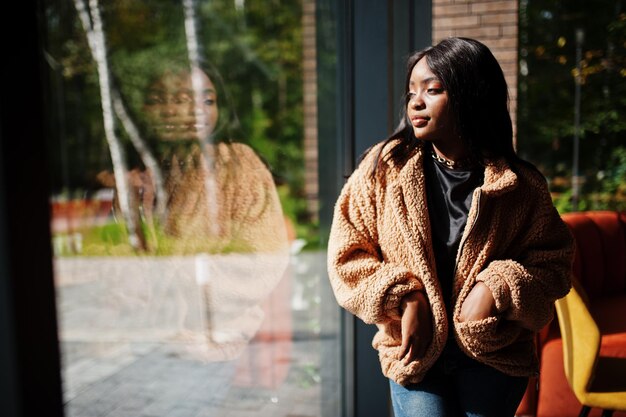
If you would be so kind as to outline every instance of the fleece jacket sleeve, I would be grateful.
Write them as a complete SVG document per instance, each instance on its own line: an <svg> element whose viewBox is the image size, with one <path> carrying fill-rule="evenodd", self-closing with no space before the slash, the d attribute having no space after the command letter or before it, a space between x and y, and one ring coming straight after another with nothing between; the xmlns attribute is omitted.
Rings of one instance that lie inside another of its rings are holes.
<svg viewBox="0 0 626 417"><path fill-rule="evenodd" d="M328 245L328 271L331 284L338 302L343 307L367 323L382 323L401 318L399 308L402 297L408 293L422 288L421 284L412 272L402 265L384 262L378 242L376 203L375 180L370 173L373 160L371 155L378 153L374 150L363 161L346 183L336 204Z"/></svg>

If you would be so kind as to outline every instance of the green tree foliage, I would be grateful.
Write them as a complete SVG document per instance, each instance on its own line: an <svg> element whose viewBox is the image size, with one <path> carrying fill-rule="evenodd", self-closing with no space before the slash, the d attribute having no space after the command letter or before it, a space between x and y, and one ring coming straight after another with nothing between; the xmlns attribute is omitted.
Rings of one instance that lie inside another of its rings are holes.
<svg viewBox="0 0 626 417"><path fill-rule="evenodd" d="M198 33L202 55L222 75L234 114L238 115L239 127L229 139L250 144L266 162L283 190L280 196L286 200L297 200L304 197L301 1L297 0L247 0L243 2L213 0L196 3ZM71 0L56 0L45 3L46 52L50 66L50 91L48 109L56 109L50 115L50 147L52 151L52 187L55 193L94 190L100 186L96 179L98 172L111 168L104 138L96 72L83 31ZM110 65L114 84L120 90L131 114L139 126L143 124L141 109L147 85L163 68L175 61L187 66L182 0L154 0L147 2L132 0L111 0L101 3ZM294 208L288 214L296 221L306 221L306 211L303 204L285 203L286 208ZM142 164L126 139L127 158L130 167Z"/></svg>
<svg viewBox="0 0 626 417"><path fill-rule="evenodd" d="M270 166L278 181L289 184L291 198L303 198L303 165L302 50L301 1L265 1L245 1L245 8L237 9L231 1L215 1L202 3L199 12L202 24L201 35L206 56L222 73L241 121L241 137L237 139L251 144L262 156ZM291 214L298 217L305 216L305 211Z"/></svg>
<svg viewBox="0 0 626 417"><path fill-rule="evenodd" d="M268 164L279 181L288 184L290 198L298 198L303 194L302 97L302 53L301 2L297 0L277 1L248 0L241 3L223 0L197 3L198 31L204 58L221 73L230 97L230 102L240 121L240 129L232 139L250 144ZM51 132L59 132L51 140L51 148L59 150L53 159L53 188L58 192L63 189L93 188L94 171L106 168L110 162L106 156L98 94L98 81L85 36L70 0L46 2L46 51L50 65L50 109L57 109L59 114L50 114ZM130 0L113 0L101 3L113 79L125 98L134 117L141 123L141 111L146 86L162 68L173 60L186 57L186 50L182 1L160 0L141 2ZM133 161L132 149L129 144L127 157Z"/></svg>
<svg viewBox="0 0 626 417"><path fill-rule="evenodd" d="M91 57L83 30L75 14L74 6L71 1L45 3L45 41L44 52L49 71L46 81L49 87L47 96L49 153L51 157L49 163L51 168L50 175L51 184L54 194L73 198L75 193L81 194L86 189L96 187L94 180L98 171L110 165L103 128L96 67Z"/></svg>
<svg viewBox="0 0 626 417"><path fill-rule="evenodd" d="M577 28L583 29L585 34L582 53L580 172L583 177L581 209L626 209L626 200L615 184L626 179L623 174L625 160L623 156L626 148L626 14L619 2L604 0L591 2L580 0L523 0L520 4L520 69L518 127L519 154L535 163L549 178L559 210L571 211L571 174L574 128L574 98L576 70L576 44L575 35Z"/></svg>

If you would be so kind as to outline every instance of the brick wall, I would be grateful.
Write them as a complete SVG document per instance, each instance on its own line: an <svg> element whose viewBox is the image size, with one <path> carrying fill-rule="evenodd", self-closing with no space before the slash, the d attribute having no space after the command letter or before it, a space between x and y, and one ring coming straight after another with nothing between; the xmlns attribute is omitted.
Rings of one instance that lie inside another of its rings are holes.
<svg viewBox="0 0 626 417"><path fill-rule="evenodd" d="M473 38L482 42L488 46L498 60L504 72L508 85L510 97L510 110L514 128L516 131L516 121L518 34L518 0L484 0L480 1L462 0L432 0L433 45L449 36L460 36Z"/></svg>

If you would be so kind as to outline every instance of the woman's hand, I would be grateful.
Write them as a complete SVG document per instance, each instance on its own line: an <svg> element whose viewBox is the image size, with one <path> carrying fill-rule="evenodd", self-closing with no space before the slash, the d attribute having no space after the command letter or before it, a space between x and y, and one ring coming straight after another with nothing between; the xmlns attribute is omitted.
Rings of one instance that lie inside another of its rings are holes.
<svg viewBox="0 0 626 417"><path fill-rule="evenodd" d="M495 300L491 291L484 283L479 281L475 285L472 289L463 303L459 319L462 322L481 320L491 316L495 316L497 312Z"/></svg>
<svg viewBox="0 0 626 417"><path fill-rule="evenodd" d="M424 292L420 291L415 291L407 295L402 299L401 306L403 311L401 323L402 341L402 353L401 357L405 365L416 359L423 357L432 339L432 321L428 301Z"/></svg>

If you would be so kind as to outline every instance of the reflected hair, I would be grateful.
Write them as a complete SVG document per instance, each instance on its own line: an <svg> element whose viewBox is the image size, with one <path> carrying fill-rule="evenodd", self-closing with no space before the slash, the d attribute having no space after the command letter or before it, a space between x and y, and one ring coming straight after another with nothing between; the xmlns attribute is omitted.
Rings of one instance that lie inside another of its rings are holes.
<svg viewBox="0 0 626 417"><path fill-rule="evenodd" d="M480 164L485 165L499 158L505 158L509 163L521 161L514 151L511 119L509 113L509 98L507 85L502 69L489 49L479 41L467 38L453 37L414 53L408 58L404 94L404 102L399 123L395 130L385 141L385 145L394 140L400 140L386 155L381 156L384 145L375 159L374 173L382 158L393 160L396 164L404 164L416 150L418 139L415 138L411 124L406 113L409 97L409 83L413 67L424 58L430 70L438 77L447 93L449 109L455 124L455 131L465 143L473 156Z"/></svg>
<svg viewBox="0 0 626 417"><path fill-rule="evenodd" d="M206 73L213 83L217 91L217 100L219 108L219 115L217 125L212 135L215 142L229 142L233 140L234 135L238 135L238 141L242 140L241 136L239 131L241 127L239 119L237 115L232 97L229 92L222 76L218 69L205 59L202 59L199 63L199 68Z"/></svg>

